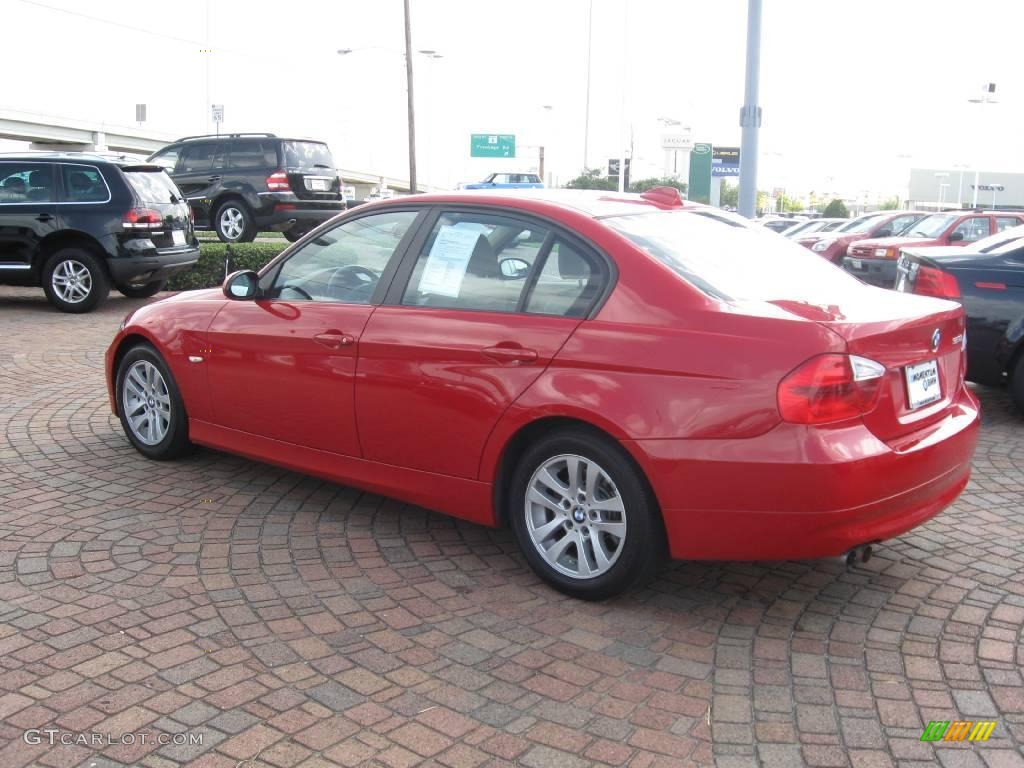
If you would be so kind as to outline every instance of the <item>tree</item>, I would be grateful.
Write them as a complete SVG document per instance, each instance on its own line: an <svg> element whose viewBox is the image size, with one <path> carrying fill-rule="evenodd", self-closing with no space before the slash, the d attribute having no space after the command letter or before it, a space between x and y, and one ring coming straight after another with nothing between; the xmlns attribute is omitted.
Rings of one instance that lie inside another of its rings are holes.
<svg viewBox="0 0 1024 768"><path fill-rule="evenodd" d="M834 218L849 218L849 211L841 199L833 199L825 208L822 214L823 217Z"/></svg>
<svg viewBox="0 0 1024 768"><path fill-rule="evenodd" d="M900 201L898 196L894 196L883 201L880 207L880 210L898 210L900 207Z"/></svg>
<svg viewBox="0 0 1024 768"><path fill-rule="evenodd" d="M685 194L688 184L672 177L651 177L631 183L629 191L634 193L646 191L655 187L663 186L676 188Z"/></svg>
<svg viewBox="0 0 1024 768"><path fill-rule="evenodd" d="M615 179L601 176L601 170L597 168L586 169L578 176L570 180L564 187L574 189L601 190L617 190L617 180Z"/></svg>
<svg viewBox="0 0 1024 768"><path fill-rule="evenodd" d="M727 181L723 180L720 191L719 203L722 208L738 208L738 185L729 184Z"/></svg>

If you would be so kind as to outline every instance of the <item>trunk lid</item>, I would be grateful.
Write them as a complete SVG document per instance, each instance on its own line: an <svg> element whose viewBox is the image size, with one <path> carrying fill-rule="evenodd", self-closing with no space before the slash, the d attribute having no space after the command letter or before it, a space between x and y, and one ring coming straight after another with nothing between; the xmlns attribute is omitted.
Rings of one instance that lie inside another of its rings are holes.
<svg viewBox="0 0 1024 768"><path fill-rule="evenodd" d="M862 418L869 429L883 441L894 442L942 419L951 407L963 380L963 337L965 322L962 306L953 302L879 289L861 292L859 297L849 296L842 305L816 306L791 302L772 302L792 313L817 322L833 331L846 342L848 353L873 360L887 367L876 408ZM911 406L908 366L916 367L910 374L930 378L920 366L933 361L936 366L937 380L930 385L939 387L939 396L936 401L915 407Z"/></svg>
<svg viewBox="0 0 1024 768"><path fill-rule="evenodd" d="M140 206L158 212L164 227L162 231L143 231L138 234L149 238L158 249L189 247L193 238L193 225L189 207L182 194L170 177L162 167L155 165L141 165L139 166L126 166L121 169Z"/></svg>
<svg viewBox="0 0 1024 768"><path fill-rule="evenodd" d="M282 142L282 163L293 193L299 198L305 200L329 202L337 202L342 199L341 185L333 159L326 144L314 141L287 140Z"/></svg>

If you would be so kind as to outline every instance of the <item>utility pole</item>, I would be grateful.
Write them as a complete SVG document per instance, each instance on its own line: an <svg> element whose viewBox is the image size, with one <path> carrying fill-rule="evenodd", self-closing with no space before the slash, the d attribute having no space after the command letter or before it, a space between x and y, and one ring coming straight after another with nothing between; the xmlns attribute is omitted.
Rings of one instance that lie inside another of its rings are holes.
<svg viewBox="0 0 1024 768"><path fill-rule="evenodd" d="M409 160L409 182L411 194L417 194L415 125L414 108L413 61L410 15L410 0L404 0L404 26L406 57L408 128Z"/></svg>
<svg viewBox="0 0 1024 768"><path fill-rule="evenodd" d="M759 98L759 72L762 0L748 0L747 38L745 88L744 104L740 114L740 123L742 130L740 165L740 184L738 200L739 213L748 218L754 218L756 211L758 148L758 133L761 123L761 109L758 104Z"/></svg>
<svg viewBox="0 0 1024 768"><path fill-rule="evenodd" d="M591 83L591 64L593 0L589 0L588 13L587 59L587 71L585 113L584 142L583 155L584 155L583 172L587 170L588 162L589 140L590 101Z"/></svg>

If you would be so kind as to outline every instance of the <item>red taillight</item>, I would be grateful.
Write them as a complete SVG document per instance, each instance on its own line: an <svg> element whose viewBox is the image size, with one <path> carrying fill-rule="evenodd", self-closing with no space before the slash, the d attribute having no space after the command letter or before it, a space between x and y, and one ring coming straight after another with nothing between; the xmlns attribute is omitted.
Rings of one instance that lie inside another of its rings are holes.
<svg viewBox="0 0 1024 768"><path fill-rule="evenodd" d="M918 269L913 293L921 295L952 299L959 299L961 295L957 280L951 273L922 264Z"/></svg>
<svg viewBox="0 0 1024 768"><path fill-rule="evenodd" d="M142 229L147 230L160 229L164 226L161 214L155 210L147 208L132 208L124 215L122 225L124 229Z"/></svg>
<svg viewBox="0 0 1024 768"><path fill-rule="evenodd" d="M287 175L284 171L277 171L266 178L266 186L269 191L290 191L290 186Z"/></svg>
<svg viewBox="0 0 1024 768"><path fill-rule="evenodd" d="M877 401L885 371L884 366L869 359L840 354L826 354L812 358L790 373L780 382L777 394L779 411L785 421L804 424L822 424L858 417L873 409Z"/></svg>

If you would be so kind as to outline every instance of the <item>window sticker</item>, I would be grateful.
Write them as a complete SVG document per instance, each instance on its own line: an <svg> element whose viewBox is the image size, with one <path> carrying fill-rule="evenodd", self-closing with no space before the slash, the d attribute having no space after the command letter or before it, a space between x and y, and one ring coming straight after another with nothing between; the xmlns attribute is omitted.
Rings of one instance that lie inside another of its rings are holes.
<svg viewBox="0 0 1024 768"><path fill-rule="evenodd" d="M419 293L458 298L468 265L481 233L475 230L446 225L441 227L436 237L423 270L418 288Z"/></svg>

